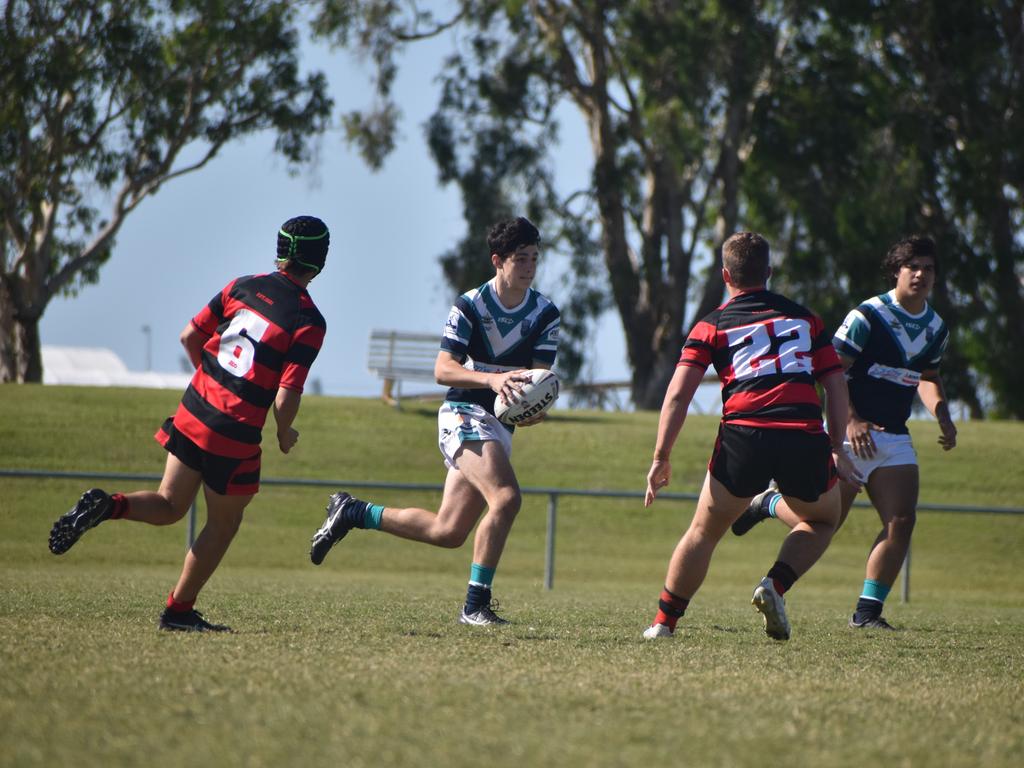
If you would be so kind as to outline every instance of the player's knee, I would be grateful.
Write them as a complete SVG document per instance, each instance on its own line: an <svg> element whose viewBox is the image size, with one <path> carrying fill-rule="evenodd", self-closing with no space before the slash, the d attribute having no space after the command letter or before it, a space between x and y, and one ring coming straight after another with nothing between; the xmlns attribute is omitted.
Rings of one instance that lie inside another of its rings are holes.
<svg viewBox="0 0 1024 768"><path fill-rule="evenodd" d="M160 493L160 495L163 499L169 515L167 519L168 524L176 523L185 517L189 512L192 506L191 502L178 500L168 495Z"/></svg>
<svg viewBox="0 0 1024 768"><path fill-rule="evenodd" d="M218 511L215 514L212 510L208 512L207 522L207 526L214 529L220 536L233 538L239 529L243 518L243 514L242 510Z"/></svg>
<svg viewBox="0 0 1024 768"><path fill-rule="evenodd" d="M912 510L907 513L893 517L891 525L895 535L907 538L911 535L916 524L916 510Z"/></svg>
<svg viewBox="0 0 1024 768"><path fill-rule="evenodd" d="M521 507L522 499L521 493L518 488L512 487L500 489L495 495L490 504L490 509L493 514L503 517L514 518L518 513Z"/></svg>
<svg viewBox="0 0 1024 768"><path fill-rule="evenodd" d="M434 544L441 547L454 549L462 546L465 542L468 536L468 531L455 527L448 526L434 531Z"/></svg>

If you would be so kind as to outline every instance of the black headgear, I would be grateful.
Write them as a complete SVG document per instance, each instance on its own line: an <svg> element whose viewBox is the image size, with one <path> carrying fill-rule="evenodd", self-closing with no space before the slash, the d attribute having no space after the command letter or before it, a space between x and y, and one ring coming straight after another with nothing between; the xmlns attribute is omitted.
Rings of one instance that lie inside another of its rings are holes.
<svg viewBox="0 0 1024 768"><path fill-rule="evenodd" d="M293 261L318 273L323 269L329 246L329 231L324 221L312 216L300 216L288 220L279 229L277 241L277 261Z"/></svg>

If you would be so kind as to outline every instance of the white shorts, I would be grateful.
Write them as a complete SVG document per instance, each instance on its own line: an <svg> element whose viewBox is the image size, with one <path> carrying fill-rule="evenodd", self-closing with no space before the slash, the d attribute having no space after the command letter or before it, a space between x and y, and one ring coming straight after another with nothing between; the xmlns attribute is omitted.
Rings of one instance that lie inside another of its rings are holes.
<svg viewBox="0 0 1024 768"><path fill-rule="evenodd" d="M503 448L507 456L511 459L512 449L512 433L494 416L477 404L445 401L440 408L438 414L438 442L446 467L453 469L456 455L465 441L497 441Z"/></svg>
<svg viewBox="0 0 1024 768"><path fill-rule="evenodd" d="M893 434L871 430L870 435L875 444L875 452L873 457L869 459L862 459L854 454L851 444L848 440L844 441L844 448L862 477L866 480L874 470L883 467L918 464L916 451L914 448L909 434Z"/></svg>

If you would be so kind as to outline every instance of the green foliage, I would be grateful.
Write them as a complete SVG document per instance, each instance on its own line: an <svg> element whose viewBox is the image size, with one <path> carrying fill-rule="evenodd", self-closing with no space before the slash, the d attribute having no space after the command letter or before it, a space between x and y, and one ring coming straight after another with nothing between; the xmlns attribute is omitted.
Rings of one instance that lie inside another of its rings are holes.
<svg viewBox="0 0 1024 768"><path fill-rule="evenodd" d="M39 3L11 0L0 28L0 209L4 214L0 238L0 296L12 311L0 314L0 380L40 380L37 322L53 297L94 281L110 254L123 219L146 197L174 178L201 169L229 142L258 131L274 130L277 150L296 164L309 160L309 137L325 130L331 106L322 74L300 77L293 4L276 0L231 4L181 0L135 0L118 3L69 2Z"/></svg>
<svg viewBox="0 0 1024 768"><path fill-rule="evenodd" d="M157 632L156 618L182 564L185 530L110 521L88 533L68 554L54 558L44 547L48 528L88 481L0 478L0 648L0 718L6 724L1 766L129 766L157 754L161 765L265 765L428 766L511 765L614 766L656 764L685 744L686 762L697 765L762 766L770 753L793 765L860 766L864 763L1012 767L1024 760L1018 714L1024 582L1016 565L1024 543L1024 517L922 512L915 532L911 603L890 597L886 614L904 630L895 634L855 633L844 626L861 584L866 551L878 530L874 513L856 508L821 562L786 596L795 636L785 645L766 640L748 600L753 584L771 563L783 531L767 522L740 540L730 536L719 545L708 579L671 642L644 643L639 634L653 614L668 555L692 513L692 502L659 501L648 511L635 499L560 498L554 591L542 590L546 496L527 496L497 574L496 591L513 625L500 631L477 631L454 624L468 573L470 549L444 550L356 530L317 569L307 562L309 536L322 519L327 489L265 485L198 606L212 620L234 625L231 636L187 636ZM0 465L159 473L164 457L151 432L177 402L177 392L0 386ZM411 404L401 412L371 400L305 397L296 426L303 434L294 453L284 457L267 447L264 477L441 482L434 404ZM516 432L515 461L522 485L641 490L656 429L655 415L555 411L546 423ZM1019 505L1024 481L1000 459L1024 438L1018 423L971 422L961 426L961 447L946 455L933 442L937 432L932 422L913 422L926 502ZM674 456L674 491L696 491L715 435L715 418L689 418ZM433 505L439 500L433 492L374 492L381 503Z"/></svg>
<svg viewBox="0 0 1024 768"><path fill-rule="evenodd" d="M622 320L637 407L657 408L688 323L722 301L716 250L736 229L757 229L771 236L777 260L776 283L836 325L851 305L887 287L877 279L877 265L890 244L911 233L928 232L940 243L945 283L937 287L934 302L954 333L944 367L949 391L980 416L991 391L993 412L1024 418L1024 288L1020 280L1024 251L1018 232L1024 229L1022 16L1020 0L894 3L864 1L764 2L457 2L443 24L411 5L375 1L340 3L326 1L322 28L347 41L354 29L381 68L378 112L383 112L402 46L440 30L452 30L457 49L438 74L445 86L427 135L442 181L460 186L468 234L441 260L454 290L462 290L480 276L480 241L488 223L513 211L536 217L550 246L569 255L560 303L567 309L570 377L577 372L593 317L614 305ZM576 107L586 126L593 156L592 176L581 189L555 191L560 106ZM375 147L378 165L396 127L393 119L359 122L358 144Z"/></svg>

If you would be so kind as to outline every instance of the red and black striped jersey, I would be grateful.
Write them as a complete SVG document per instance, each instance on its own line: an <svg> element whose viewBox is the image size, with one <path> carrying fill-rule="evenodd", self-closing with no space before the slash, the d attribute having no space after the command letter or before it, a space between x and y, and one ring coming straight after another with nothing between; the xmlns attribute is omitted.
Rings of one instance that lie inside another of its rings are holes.
<svg viewBox="0 0 1024 768"><path fill-rule="evenodd" d="M757 290L736 295L697 323L686 340L679 363L704 369L713 364L722 381L723 421L738 425L819 431L823 429L821 404L815 385L815 381L843 367L820 318L804 307L778 294L765 290Z"/></svg>
<svg viewBox="0 0 1024 768"><path fill-rule="evenodd" d="M282 271L268 274L240 277L230 283L191 320L194 327L210 337L203 347L201 361L174 417L174 426L203 449L220 456L246 458L258 452L262 429L280 386L301 393L310 368L322 346L327 324L306 290Z"/></svg>

